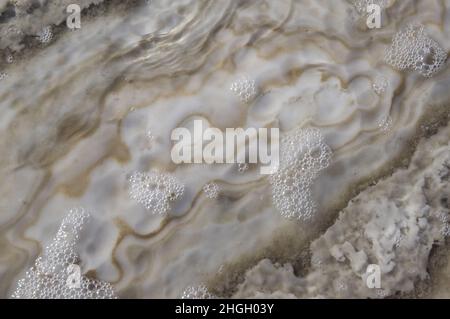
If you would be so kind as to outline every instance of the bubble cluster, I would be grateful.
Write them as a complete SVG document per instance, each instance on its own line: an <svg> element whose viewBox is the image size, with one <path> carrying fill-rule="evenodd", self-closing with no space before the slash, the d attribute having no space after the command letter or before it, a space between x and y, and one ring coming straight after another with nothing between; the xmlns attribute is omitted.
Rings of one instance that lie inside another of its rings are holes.
<svg viewBox="0 0 450 319"><path fill-rule="evenodd" d="M331 161L332 152L329 146L325 143L322 135L318 129L303 129L299 128L282 136L280 143L280 164L278 170L270 175L269 179L272 186L272 192L273 202L276 208L280 211L281 215L287 218L294 218L304 220L310 219L316 210L316 205L312 197L311 187L319 172L328 167Z"/></svg>
<svg viewBox="0 0 450 319"><path fill-rule="evenodd" d="M148 129L146 133L146 136L149 142L153 142L153 141L155 138L151 129Z"/></svg>
<svg viewBox="0 0 450 319"><path fill-rule="evenodd" d="M14 62L14 58L13 55L9 54L10 55L7 55L5 59L6 63L11 64Z"/></svg>
<svg viewBox="0 0 450 319"><path fill-rule="evenodd" d="M46 44L50 43L53 38L53 32L51 26L46 26L48 27L45 27L40 31L38 35L39 37L39 42Z"/></svg>
<svg viewBox="0 0 450 319"><path fill-rule="evenodd" d="M26 272L25 277L18 282L15 292L13 293L12 298L38 299L109 299L116 298L113 287L108 283L85 277L80 274L78 279L79 285L75 287L70 284L72 280L70 270L74 268L79 268L80 259L76 251L76 247L83 224L87 221L89 214L82 208L70 209L69 214L64 219L55 237L50 245L45 248L42 256L38 257L33 267Z"/></svg>
<svg viewBox="0 0 450 319"><path fill-rule="evenodd" d="M8 77L8 74L4 72L0 72L0 81L3 80Z"/></svg>
<svg viewBox="0 0 450 319"><path fill-rule="evenodd" d="M441 230L440 230L442 237L450 237L450 221L447 213L443 212L441 212L438 217L442 224Z"/></svg>
<svg viewBox="0 0 450 319"><path fill-rule="evenodd" d="M389 115L384 117L383 117L378 124L379 129L383 132L387 132L391 130L393 121L391 117Z"/></svg>
<svg viewBox="0 0 450 319"><path fill-rule="evenodd" d="M215 299L216 297L208 291L208 290L204 285L200 285L198 286L192 286L188 287L184 290L182 294L181 299Z"/></svg>
<svg viewBox="0 0 450 319"><path fill-rule="evenodd" d="M249 168L249 167L248 163L238 163L238 170L241 174L242 173L248 170Z"/></svg>
<svg viewBox="0 0 450 319"><path fill-rule="evenodd" d="M145 138L143 142L144 145L142 146L146 149L151 149L156 139L156 136L154 135L152 130L148 128L145 133Z"/></svg>
<svg viewBox="0 0 450 319"><path fill-rule="evenodd" d="M129 194L131 198L144 206L147 210L151 210L153 214L157 214L161 215L166 213L170 208L170 203L182 197L184 190L184 185L179 182L176 178L169 174L165 173L160 173L156 171L152 171L148 173L137 172L132 174L129 179Z"/></svg>
<svg viewBox="0 0 450 319"><path fill-rule="evenodd" d="M220 189L219 187L216 183L212 182L211 182L204 185L203 190L204 191L207 198L212 199L217 199L219 195Z"/></svg>
<svg viewBox="0 0 450 319"><path fill-rule="evenodd" d="M437 42L428 37L422 25L418 25L410 24L405 28L397 32L393 38L391 46L385 51L385 62L397 69L402 70L407 69L417 71L425 77L431 77L443 67L447 57L447 53L441 48Z"/></svg>
<svg viewBox="0 0 450 319"><path fill-rule="evenodd" d="M248 103L250 102L256 97L257 93L256 82L246 76L242 76L236 81L231 85L230 90L238 96L243 103Z"/></svg>
<svg viewBox="0 0 450 319"><path fill-rule="evenodd" d="M389 85L389 81L383 76L377 76L374 81L372 85L372 87L374 91L377 95L382 95L386 90Z"/></svg>

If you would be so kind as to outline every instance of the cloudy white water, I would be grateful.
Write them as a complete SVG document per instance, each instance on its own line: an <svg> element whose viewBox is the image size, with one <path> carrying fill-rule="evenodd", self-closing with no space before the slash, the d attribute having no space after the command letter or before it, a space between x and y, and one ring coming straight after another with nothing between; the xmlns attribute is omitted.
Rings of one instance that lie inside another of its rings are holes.
<svg viewBox="0 0 450 319"><path fill-rule="evenodd" d="M358 4L365 1L325 0L298 0L204 1L198 0L82 1L81 28L70 32L66 25L66 6L78 1L0 1L0 192L0 298L12 297L21 278L54 239L70 208L82 207L90 213L75 246L82 275L111 285L117 298L176 298L194 295L221 297L343 298L426 297L450 297L449 213L450 139L449 115L450 99L450 72L445 59L441 68L426 78L423 70L398 70L383 59L396 34L411 25L422 26L424 38L432 39L431 62L450 50L450 0L374 1L382 4L381 28L369 29ZM192 128L197 119L207 128L279 128L283 137L300 131L287 158L307 139L317 141L329 162L312 172L300 165L293 170L299 178L306 175L304 205L285 208L298 214L289 220L279 207L293 199L275 188L272 177L261 174L259 165L250 164L247 169L235 164L173 164L171 133L177 127ZM156 176L181 193L163 202L160 215L131 189L135 172ZM369 288L366 281L368 265L378 265L381 271L381 288ZM244 79L255 87L247 99L230 89ZM419 31L399 44L407 47ZM412 54L420 55L418 46L411 46ZM302 218L304 211L312 212L310 218Z"/></svg>

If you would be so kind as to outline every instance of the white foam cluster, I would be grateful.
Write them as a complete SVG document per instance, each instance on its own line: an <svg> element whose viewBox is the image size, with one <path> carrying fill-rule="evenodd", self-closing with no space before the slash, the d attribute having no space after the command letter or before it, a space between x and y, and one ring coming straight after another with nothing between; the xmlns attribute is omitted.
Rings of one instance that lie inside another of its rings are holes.
<svg viewBox="0 0 450 319"><path fill-rule="evenodd" d="M311 218L315 211L316 205L312 197L311 191L311 187L319 172L328 167L331 161L332 152L329 146L325 143L322 135L318 129L301 129L299 128L284 135L281 140L280 145L280 165L278 170L270 175L269 179L272 186L272 192L273 202L276 208L280 211L281 215L287 218L294 218L304 220Z"/></svg>
<svg viewBox="0 0 450 319"><path fill-rule="evenodd" d="M165 214L170 208L170 203L182 197L184 190L184 185L179 182L176 178L169 174L165 173L161 173L154 171L147 173L137 172L132 174L129 179L129 194L131 198L144 206L147 210L151 210L153 214Z"/></svg>
<svg viewBox="0 0 450 319"><path fill-rule="evenodd" d="M382 95L386 90L389 85L389 81L383 76L377 76L374 81L372 85L372 87L374 91L377 95Z"/></svg>
<svg viewBox="0 0 450 319"><path fill-rule="evenodd" d="M38 35L39 37L39 42L43 43L44 44L50 43L53 38L53 32L51 26L46 26L48 27L45 27L40 31Z"/></svg>
<svg viewBox="0 0 450 319"><path fill-rule="evenodd" d="M182 294L181 299L215 299L216 297L208 291L208 290L204 285L200 285L198 286L192 286L188 287L184 290Z"/></svg>
<svg viewBox="0 0 450 319"><path fill-rule="evenodd" d="M231 84L230 90L238 96L243 103L249 103L256 97L257 93L256 82L248 77L247 76L243 76Z"/></svg>
<svg viewBox="0 0 450 319"><path fill-rule="evenodd" d="M383 132L387 132L391 130L393 122L392 118L388 115L388 116L383 117L378 124L379 129Z"/></svg>
<svg viewBox="0 0 450 319"><path fill-rule="evenodd" d="M450 220L447 213L443 212L441 212L441 213L438 217L442 224L440 232L443 238L444 237L450 237Z"/></svg>
<svg viewBox="0 0 450 319"><path fill-rule="evenodd" d="M365 25L366 23L367 19L372 11L368 12L367 11L369 5L378 5L382 11L384 9L389 5L389 0L352 0L351 3L354 6L352 7L356 10L351 10L349 11L350 15L351 23L356 25L360 22L364 20Z"/></svg>
<svg viewBox="0 0 450 319"><path fill-rule="evenodd" d="M385 51L385 61L396 69L403 70L407 69L417 71L425 77L431 77L443 67L447 57L447 53L440 47L438 43L429 37L424 30L423 25L418 25L410 24L405 28L397 32L393 38L391 46Z"/></svg>
<svg viewBox="0 0 450 319"><path fill-rule="evenodd" d="M243 173L249 169L249 167L248 163L238 163L238 171L241 173Z"/></svg>
<svg viewBox="0 0 450 319"><path fill-rule="evenodd" d="M40 299L107 299L116 298L113 287L108 283L85 277L80 274L78 286L71 285L71 270L81 262L76 251L76 246L83 224L87 221L89 214L82 208L70 210L68 215L64 219L55 237L50 245L45 248L42 256L38 257L33 267L27 271L25 277L19 281L15 292L13 293L12 298Z"/></svg>
<svg viewBox="0 0 450 319"><path fill-rule="evenodd" d="M387 298L385 297L389 296L389 291L381 288L377 289L376 290L376 296L379 298Z"/></svg>
<svg viewBox="0 0 450 319"><path fill-rule="evenodd" d="M219 186L215 183L214 182L210 182L206 184L205 184L203 188L203 192L204 191L207 198L212 199L217 199L219 195L220 190Z"/></svg>
<svg viewBox="0 0 450 319"><path fill-rule="evenodd" d="M143 142L145 150L146 149L151 149L156 139L156 137L151 129L147 129L147 130L145 133L145 138Z"/></svg>

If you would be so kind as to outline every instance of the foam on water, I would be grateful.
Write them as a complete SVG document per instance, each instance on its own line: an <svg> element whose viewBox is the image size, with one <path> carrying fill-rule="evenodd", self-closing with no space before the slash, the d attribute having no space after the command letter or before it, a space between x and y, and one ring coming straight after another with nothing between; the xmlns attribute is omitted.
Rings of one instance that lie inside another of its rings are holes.
<svg viewBox="0 0 450 319"><path fill-rule="evenodd" d="M297 129L282 136L280 147L280 165L278 171L270 176L270 181L272 185L272 190L273 202L276 207L284 217L305 220L311 219L316 209L316 205L312 197L311 190L311 186L318 174L330 164L332 152L328 145L324 142L324 138L318 129L309 129Z"/></svg>
<svg viewBox="0 0 450 319"><path fill-rule="evenodd" d="M393 38L391 46L386 51L385 56L385 60L387 63L400 70L410 69L418 72L425 77L431 77L443 67L447 57L447 53L441 48L439 44L428 36L425 31L423 25L417 24L411 24L397 32Z"/></svg>
<svg viewBox="0 0 450 319"><path fill-rule="evenodd" d="M169 174L153 171L148 173L137 172L132 174L129 178L129 193L131 198L144 206L148 210L155 214L161 215L167 213L170 208L170 202L181 198L184 192L184 185L177 181L177 179Z"/></svg>
<svg viewBox="0 0 450 319"><path fill-rule="evenodd" d="M51 244L45 248L42 256L37 259L34 266L26 272L25 277L18 281L16 291L12 294L12 298L39 299L107 299L116 298L113 287L108 283L86 277L76 273L74 275L79 275L79 278L74 278L76 285L71 284L73 269L79 269L80 260L76 250L76 246L83 226L89 217L89 214L82 208L71 209L68 214L63 220L57 233Z"/></svg>

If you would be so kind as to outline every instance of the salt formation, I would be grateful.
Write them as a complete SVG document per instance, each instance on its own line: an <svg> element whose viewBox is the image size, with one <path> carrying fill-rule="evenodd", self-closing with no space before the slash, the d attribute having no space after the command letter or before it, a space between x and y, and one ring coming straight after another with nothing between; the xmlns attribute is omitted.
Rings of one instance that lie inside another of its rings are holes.
<svg viewBox="0 0 450 319"><path fill-rule="evenodd" d="M219 186L215 183L211 182L204 185L203 190L208 198L211 199L217 199L220 191Z"/></svg>
<svg viewBox="0 0 450 319"><path fill-rule="evenodd" d="M39 37L39 42L46 44L50 43L53 38L53 35L52 28L49 26L46 27L41 30L38 35Z"/></svg>
<svg viewBox="0 0 450 319"><path fill-rule="evenodd" d="M292 295L302 298L320 297L373 298L382 298L398 293L410 293L415 287L415 283L428 278L428 261L432 247L445 244L446 235L442 230L448 227L450 209L447 201L450 190L450 127L447 127L428 140L421 141L408 169L399 170L390 177L369 188L354 198L340 214L336 222L320 237L311 244L311 268L304 277L296 277L290 264L284 266L273 264L266 259L247 272L246 279L240 286L234 297L239 298L256 296L256 292L265 291L265 297L271 296L274 290L285 297ZM367 270L370 263L379 266L381 288L369 288L367 284ZM345 283L349 289L343 291L338 283ZM279 284L275 288L271 283L276 279Z"/></svg>
<svg viewBox="0 0 450 319"><path fill-rule="evenodd" d="M272 189L273 203L283 216L287 218L293 218L305 220L311 218L315 211L316 205L312 197L311 191L311 187L318 174L330 164L332 151L324 141L323 137L319 130L310 128L306 129L297 129L283 136L280 143L280 165L278 171L269 176Z"/></svg>
<svg viewBox="0 0 450 319"><path fill-rule="evenodd" d="M200 286L192 286L188 287L184 290L182 294L181 299L213 299L217 298L217 297L210 293L207 288L203 285L198 285Z"/></svg>
<svg viewBox="0 0 450 319"><path fill-rule="evenodd" d="M46 247L42 256L37 258L34 267L27 271L25 277L18 282L16 291L12 294L12 298L41 299L109 299L116 298L113 287L108 283L82 276L74 279L80 285L72 285L72 279L71 274L73 269L77 267L80 262L78 254L76 252L76 246L83 224L87 221L89 214L80 208L70 210L69 214L64 218L60 227L55 237L50 245Z"/></svg>
<svg viewBox="0 0 450 319"><path fill-rule="evenodd" d="M405 28L397 32L394 37L391 46L385 51L385 61L396 69L403 70L408 69L417 71L425 77L431 77L443 67L447 57L447 53L441 48L437 42L428 37L428 36L424 30L424 26L410 24Z"/></svg>
<svg viewBox="0 0 450 319"><path fill-rule="evenodd" d="M231 85L230 90L236 94L240 99L243 103L249 103L255 98L257 94L257 90L255 81L246 76L242 76L236 81Z"/></svg>
<svg viewBox="0 0 450 319"><path fill-rule="evenodd" d="M159 173L155 171L152 171L148 173L137 172L132 174L129 179L129 194L131 198L144 206L147 210L151 210L153 214L157 214L161 215L166 213L170 208L170 202L174 201L182 197L184 190L184 185L177 181L177 179L169 174L163 173Z"/></svg>

